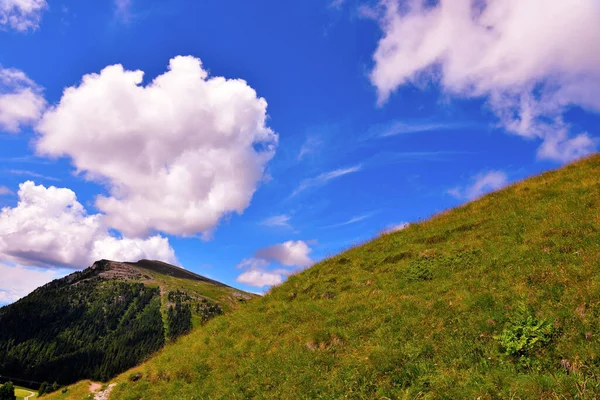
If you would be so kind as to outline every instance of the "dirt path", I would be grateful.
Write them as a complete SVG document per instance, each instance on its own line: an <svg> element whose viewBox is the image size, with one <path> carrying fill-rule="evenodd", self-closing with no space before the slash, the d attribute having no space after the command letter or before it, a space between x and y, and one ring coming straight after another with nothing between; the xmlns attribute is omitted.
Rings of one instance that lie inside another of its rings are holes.
<svg viewBox="0 0 600 400"><path fill-rule="evenodd" d="M32 397L35 396L35 393L30 391L28 391L30 394L28 396L24 397L24 400L28 400Z"/></svg>
<svg viewBox="0 0 600 400"><path fill-rule="evenodd" d="M89 389L89 391L93 393L99 391L102 387L102 385L100 383L90 382Z"/></svg>
<svg viewBox="0 0 600 400"><path fill-rule="evenodd" d="M115 383L111 383L104 391L101 391L95 394L94 396L94 400L108 400L109 398L110 393L116 384Z"/></svg>

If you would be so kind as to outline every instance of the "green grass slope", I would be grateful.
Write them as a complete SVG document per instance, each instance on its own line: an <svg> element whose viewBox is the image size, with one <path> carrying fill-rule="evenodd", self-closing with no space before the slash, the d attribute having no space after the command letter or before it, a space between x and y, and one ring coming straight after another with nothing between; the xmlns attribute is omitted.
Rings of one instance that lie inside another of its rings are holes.
<svg viewBox="0 0 600 400"><path fill-rule="evenodd" d="M237 311L215 319L165 348L144 364L119 376L110 399L335 399L339 398L358 399L590 399L600 397L600 158L596 156L528 180L395 233L388 234L322 262L293 277L261 299L247 303Z"/></svg>
<svg viewBox="0 0 600 400"><path fill-rule="evenodd" d="M29 400L34 400L38 399L37 392L35 390L19 386L15 386L15 392L16 400L22 400L26 398Z"/></svg>

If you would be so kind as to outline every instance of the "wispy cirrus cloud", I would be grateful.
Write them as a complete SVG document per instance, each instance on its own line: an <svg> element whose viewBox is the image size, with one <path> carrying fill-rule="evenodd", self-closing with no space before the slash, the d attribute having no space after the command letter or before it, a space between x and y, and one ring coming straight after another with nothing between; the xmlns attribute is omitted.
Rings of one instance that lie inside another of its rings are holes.
<svg viewBox="0 0 600 400"><path fill-rule="evenodd" d="M269 227L282 227L291 228L291 226L289 222L291 218L289 215L284 214L280 215L277 215L267 218L259 223L261 225Z"/></svg>
<svg viewBox="0 0 600 400"><path fill-rule="evenodd" d="M332 228L341 227L354 224L365 220L371 217L374 213L372 211L371 213L355 216L343 222L331 225L326 226L323 228Z"/></svg>
<svg viewBox="0 0 600 400"><path fill-rule="evenodd" d="M318 175L317 177L305 179L300 184L293 192L290 197L296 196L296 195L305 190L312 187L325 185L330 181L346 175L360 171L362 169L362 165L358 165L350 167L338 169Z"/></svg>
<svg viewBox="0 0 600 400"><path fill-rule="evenodd" d="M305 141L302 145L299 152L297 157L298 161L302 160L307 156L314 153L323 145L323 141L319 138L315 136L308 136Z"/></svg>
<svg viewBox="0 0 600 400"><path fill-rule="evenodd" d="M4 186L0 186L0 196L5 195L9 195L14 193L8 188Z"/></svg>
<svg viewBox="0 0 600 400"><path fill-rule="evenodd" d="M31 171L27 170L22 170L12 169L14 170L9 170L9 173L13 175L30 177L33 178L37 178L51 181L55 181L56 182L61 180L59 179L54 177L48 176Z"/></svg>
<svg viewBox="0 0 600 400"><path fill-rule="evenodd" d="M385 124L375 125L370 131L369 137L378 137L382 138L401 135L417 133L447 131L470 128L474 126L474 124L463 122L440 122L423 120L421 121L395 121Z"/></svg>

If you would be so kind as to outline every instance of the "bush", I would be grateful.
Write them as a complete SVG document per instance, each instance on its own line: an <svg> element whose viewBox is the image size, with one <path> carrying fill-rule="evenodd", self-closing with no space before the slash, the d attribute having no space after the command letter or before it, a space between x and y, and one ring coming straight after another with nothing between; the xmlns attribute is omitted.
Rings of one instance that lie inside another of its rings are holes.
<svg viewBox="0 0 600 400"><path fill-rule="evenodd" d="M38 395L41 396L52 391L51 389L51 385L47 382L43 382L40 387L38 391Z"/></svg>
<svg viewBox="0 0 600 400"><path fill-rule="evenodd" d="M12 382L8 382L1 386L0 387L0 400L16 400L16 397L13 383Z"/></svg>
<svg viewBox="0 0 600 400"><path fill-rule="evenodd" d="M528 363L528 359L538 350L549 344L553 340L554 328L550 322L546 320L536 318L530 310L528 311L521 307L517 316L511 320L500 336L496 337L500 344L504 353L509 356L517 358L523 363Z"/></svg>
<svg viewBox="0 0 600 400"><path fill-rule="evenodd" d="M410 264L409 268L407 272L407 277L409 281L429 281L433 279L433 272L431 266L431 262L428 260L420 260Z"/></svg>

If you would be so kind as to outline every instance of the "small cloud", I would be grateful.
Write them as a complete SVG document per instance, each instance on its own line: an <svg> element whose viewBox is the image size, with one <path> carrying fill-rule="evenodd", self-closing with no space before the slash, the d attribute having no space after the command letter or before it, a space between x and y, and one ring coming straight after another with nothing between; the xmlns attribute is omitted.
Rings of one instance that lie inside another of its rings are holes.
<svg viewBox="0 0 600 400"><path fill-rule="evenodd" d="M34 82L22 71L12 68L2 68L0 65L0 131L4 131L10 133L19 133L24 126L29 126L35 124L40 118L47 104L42 93L43 89ZM2 3L0 0L0 22L2 18L1 11Z"/></svg>
<svg viewBox="0 0 600 400"><path fill-rule="evenodd" d="M288 221L292 218L290 216L283 214L282 215L278 215L270 217L260 222L260 225L271 227L281 227L292 228Z"/></svg>
<svg viewBox="0 0 600 400"><path fill-rule="evenodd" d="M400 223L389 226L383 230L383 233L391 233L405 229L410 225L408 222L403 222L401 223Z"/></svg>
<svg viewBox="0 0 600 400"><path fill-rule="evenodd" d="M281 264L287 266L296 266L306 268L313 264L313 260L309 257L309 253L313 250L303 241L299 240L297 241L288 241L284 243L274 245L258 250L255 255L256 258Z"/></svg>
<svg viewBox="0 0 600 400"><path fill-rule="evenodd" d="M283 275L278 273L258 270L250 270L243 273L237 277L236 282L243 283L252 286L256 287L273 286L283 283Z"/></svg>
<svg viewBox="0 0 600 400"><path fill-rule="evenodd" d="M491 171L490 172L478 174L472 178L472 183L464 187L454 187L446 192L458 199L465 200L472 200L481 196L484 194L494 191L503 187L508 183L508 177L503 171Z"/></svg>
<svg viewBox="0 0 600 400"><path fill-rule="evenodd" d="M554 135L548 135L545 140L538 149L537 156L540 159L546 159L566 163L581 158L594 152L597 147L597 140L593 139L588 133L581 133L573 137L569 137L568 128L564 127L559 129Z"/></svg>
<svg viewBox="0 0 600 400"><path fill-rule="evenodd" d="M305 190L311 187L316 186L320 186L325 184L331 180L338 178L345 175L360 171L363 167L361 165L357 165L352 167L340 169L321 174L316 177L303 180L290 197L292 197Z"/></svg>
<svg viewBox="0 0 600 400"><path fill-rule="evenodd" d="M296 267L302 269L310 267L314 262L309 256L312 250L305 241L288 241L283 243L270 246L257 250L254 257L245 259L235 267L248 269L236 278L238 282L257 287L272 286L282 283L285 277L290 275L295 271L292 269L281 268L273 270L267 270L273 262L286 267Z"/></svg>
<svg viewBox="0 0 600 400"><path fill-rule="evenodd" d="M14 194L11 190L4 186L0 186L0 196L5 195L9 195Z"/></svg>

